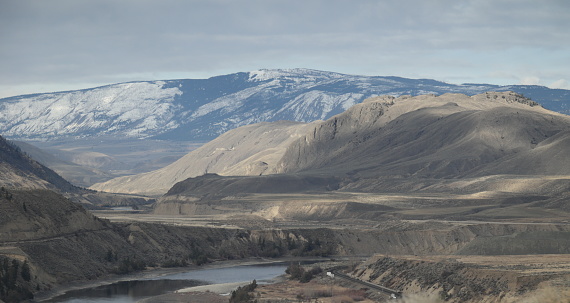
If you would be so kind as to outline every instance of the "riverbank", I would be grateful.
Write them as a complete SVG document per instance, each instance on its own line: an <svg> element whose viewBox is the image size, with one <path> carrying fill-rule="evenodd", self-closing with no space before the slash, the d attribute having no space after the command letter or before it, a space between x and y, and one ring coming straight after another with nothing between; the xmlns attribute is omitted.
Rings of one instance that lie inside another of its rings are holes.
<svg viewBox="0 0 570 303"><path fill-rule="evenodd" d="M236 260L223 261L219 261L199 266L192 265L187 267L167 268L153 268L138 272L125 275L110 275L103 278L91 281L84 281L62 285L46 292L37 293L34 302L44 302L64 294L71 291L98 287L126 281L151 280L159 279L162 277L196 271L221 269L242 266L247 266L276 264L292 262L317 262L329 260L325 258L296 258L290 257L288 258L267 259L263 258L252 258ZM232 290L244 284L250 283L252 281L243 281L235 284L235 287L231 288L231 285L225 283L206 285L204 287L191 290L183 290L180 292L201 291L208 291L214 293L227 294Z"/></svg>
<svg viewBox="0 0 570 303"><path fill-rule="evenodd" d="M342 285L343 281L335 280L329 277L325 276L316 278L308 283L302 283L284 278L279 282L263 285L259 285L252 294L258 302L282 302L317 301L323 303L353 302L366 303L384 302L390 299L378 297L369 298L365 290L352 288L350 285ZM185 303L189 302L196 303L225 303L229 300L228 296L218 294L212 291L192 291L190 292L181 292L162 295L137 301L137 303ZM227 290L226 285L216 285L212 290L220 292ZM197 287L192 290L200 289Z"/></svg>
<svg viewBox="0 0 570 303"><path fill-rule="evenodd" d="M242 281L244 282L225 283L205 285L185 288L172 293L152 297L137 301L137 303L158 303L165 302L172 303L195 302L215 303L228 302L228 297L231 293L233 291L240 287L250 284L252 281ZM281 283L287 281L282 275L267 284Z"/></svg>
<svg viewBox="0 0 570 303"><path fill-rule="evenodd" d="M224 261L217 261L199 266L191 265L186 267L166 268L150 268L145 270L124 275L109 275L100 279L89 281L81 281L58 286L48 291L38 292L35 296L34 302L41 302L49 300L73 290L92 288L100 286L107 285L124 281L153 279L158 278L168 275L176 274L190 271L208 269L218 269L238 266L259 265L286 262L291 261L288 258L276 259L248 258L247 259Z"/></svg>
<svg viewBox="0 0 570 303"><path fill-rule="evenodd" d="M188 292L186 293L177 293L167 294L145 299L139 301L136 303L183 303L187 302L200 303L228 303L228 297L224 296L211 292Z"/></svg>

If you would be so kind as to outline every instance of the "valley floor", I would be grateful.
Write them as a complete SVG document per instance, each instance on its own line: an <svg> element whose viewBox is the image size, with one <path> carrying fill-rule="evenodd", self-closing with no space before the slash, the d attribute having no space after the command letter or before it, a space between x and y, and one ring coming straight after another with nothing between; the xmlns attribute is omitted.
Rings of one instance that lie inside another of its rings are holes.
<svg viewBox="0 0 570 303"><path fill-rule="evenodd" d="M441 195L437 194L409 195L347 193L309 194L310 195L252 195L207 202L207 211L190 215L170 213L163 208L163 213L99 210L93 211L94 215L116 222L154 222L168 225L250 230L329 230L345 255L367 256L367 261L345 263L348 273L357 278L403 291L405 302L558 302L570 293L570 214L564 210L542 207L543 197L512 197L495 194L491 196ZM260 287L256 293L259 302L294 302L316 296L319 302L382 302L390 298L384 294L374 294L368 291L365 297L360 298L362 286L338 279L333 281L323 277L309 284L288 281ZM168 302L190 302L198 299L189 299L190 294L173 294L160 298ZM326 295L326 289L333 289L339 296ZM438 268L450 266L451 272L439 272ZM295 205L305 206L311 204L310 209L295 209ZM463 278L464 287L453 286ZM382 262L392 264L384 269ZM400 268L403 272L395 272L392 268ZM477 286L484 295L477 295ZM299 213L310 214L303 218ZM414 268L420 274L414 276ZM353 203L347 207L347 200ZM149 300L144 303L158 302Z"/></svg>
<svg viewBox="0 0 570 303"><path fill-rule="evenodd" d="M404 256L390 257L377 255L362 263L353 261L319 263L315 265L324 266L325 271L342 266L355 269L348 273L352 277L366 281L370 280L371 268L380 260L387 258L395 260L395 266L409 266L414 262L444 268L448 263L458 262L466 265L467 270L463 269L465 283L483 287L472 299L462 300L460 296L464 294L441 281L431 287L422 287L422 280L403 281L399 275L384 274L384 282L402 285L402 296L397 302L437 303L442 302L523 302L527 303L550 302L562 302L570 296L570 255L485 256ZM324 303L347 302L390 302L394 301L389 294L377 291L338 276L331 277L322 273L306 284L284 278L271 284L259 285L252 294L258 302L319 302ZM229 291L241 285L219 285L201 286L140 301L142 303L167 302L177 303L188 302L227 302ZM504 281L502 289L492 289L496 280ZM375 280L375 284L382 284Z"/></svg>
<svg viewBox="0 0 570 303"><path fill-rule="evenodd" d="M369 193L332 191L334 192L291 194L246 194L215 199L195 199L185 200L178 197L164 197L156 205L153 211L93 210L94 215L116 222L146 222L163 223L183 226L234 227L249 229L284 228L395 228L391 225L426 224L468 225L489 223L498 224L570 224L570 211L564 202L570 197L560 196L552 197L536 194L493 192L482 192L473 194L425 193Z"/></svg>

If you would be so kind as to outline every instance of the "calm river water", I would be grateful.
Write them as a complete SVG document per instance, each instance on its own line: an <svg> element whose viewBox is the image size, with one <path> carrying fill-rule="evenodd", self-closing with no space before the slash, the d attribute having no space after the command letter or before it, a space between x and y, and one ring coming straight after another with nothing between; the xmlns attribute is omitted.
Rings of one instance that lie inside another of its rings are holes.
<svg viewBox="0 0 570 303"><path fill-rule="evenodd" d="M232 267L194 270L152 278L130 281L126 281L90 288L70 291L65 294L43 302L57 302L74 303L85 302L100 303L104 302L123 303L132 303L142 299L175 291L182 288L201 285L239 282L256 280L261 283L272 279L280 275L284 274L287 264L281 263L276 264L246 265Z"/></svg>

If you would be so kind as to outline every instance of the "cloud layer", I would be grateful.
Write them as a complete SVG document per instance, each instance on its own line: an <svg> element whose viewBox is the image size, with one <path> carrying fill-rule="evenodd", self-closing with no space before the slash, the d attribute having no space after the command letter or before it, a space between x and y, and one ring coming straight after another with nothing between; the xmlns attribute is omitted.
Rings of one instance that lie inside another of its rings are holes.
<svg viewBox="0 0 570 303"><path fill-rule="evenodd" d="M0 96L7 96L12 91L61 89L124 81L175 78L197 78L261 68L284 68L303 67L357 74L431 78L452 82L483 82L501 84L531 83L567 88L570 77L570 2L564 0L434 1L411 0L403 1L367 1L325 0L289 1L267 0L234 1L226 0L191 1L173 0L107 0L91 1L62 0L42 1L0 1Z"/></svg>

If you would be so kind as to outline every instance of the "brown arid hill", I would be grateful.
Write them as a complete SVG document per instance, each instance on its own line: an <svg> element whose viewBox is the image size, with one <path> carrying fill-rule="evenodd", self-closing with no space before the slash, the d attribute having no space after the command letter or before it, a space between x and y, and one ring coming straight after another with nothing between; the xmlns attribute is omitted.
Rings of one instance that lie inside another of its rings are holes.
<svg viewBox="0 0 570 303"><path fill-rule="evenodd" d="M80 205L70 201L54 191L46 190L32 190L28 189L24 190L8 189L2 188L0 191L0 236L0 243L36 240L74 233L78 231L100 230L109 227L103 221L99 220L88 212Z"/></svg>
<svg viewBox="0 0 570 303"><path fill-rule="evenodd" d="M75 202L80 203L89 208L95 208L99 205L132 205L148 203L149 198L144 198L132 196L99 193L76 186L72 184L51 169L37 161L27 154L21 151L20 147L0 136L0 187L9 190L50 190L61 194Z"/></svg>
<svg viewBox="0 0 570 303"><path fill-rule="evenodd" d="M272 162L263 175L233 176L212 174L190 178L176 184L157 202L154 212L161 215L190 215L248 213L270 220L345 220L356 219L379 221L395 217L405 219L492 220L564 220L568 210L567 199L570 188L570 163L567 159L569 149L570 117L546 110L531 100L515 93L486 93L470 97L459 94L394 98L382 97L373 98L325 121L313 123L303 135L289 143L276 162ZM237 147L233 152L241 153Z"/></svg>
<svg viewBox="0 0 570 303"><path fill-rule="evenodd" d="M189 178L211 173L240 176L270 174L275 172L276 165L289 145L295 140L305 134L314 124L309 124L286 121L280 121L271 123L266 122L245 126L229 131L210 142L191 152L177 161L159 170L132 176L121 177L93 185L91 189L102 191L124 193L131 193L160 196L165 193L176 183Z"/></svg>
<svg viewBox="0 0 570 303"><path fill-rule="evenodd" d="M544 194L561 194L569 190L570 163L567 159L570 143L568 139L570 128L570 117L546 110L527 98L513 93L486 93L470 97L456 94L396 98L380 97L355 106L344 113L332 118L318 126L308 135L289 146L279 165L278 171L283 173L306 172L349 176L340 188L347 191L382 192L398 192L423 191L477 193L485 191Z"/></svg>
<svg viewBox="0 0 570 303"><path fill-rule="evenodd" d="M60 159L52 154L31 144L21 141L11 141L16 145L24 151L24 152L35 160L52 169L59 175L73 184L83 187L87 187L93 183L105 181L114 177L108 173L98 169L84 165L77 164L73 162Z"/></svg>
<svg viewBox="0 0 570 303"><path fill-rule="evenodd" d="M290 145L278 165L278 172L285 173L306 171L329 173L346 173L354 177L364 178L384 176L439 178L454 178L478 175L511 174L552 175L569 174L570 165L564 156L569 147L567 138L570 127L570 117L546 110L527 98L513 93L486 93L470 97L459 94L448 94L437 96L402 97L398 98L386 97L373 98L354 106L345 112L326 121L314 128L306 135ZM529 156L534 159L543 165L527 165ZM509 162L500 169L500 163Z"/></svg>
<svg viewBox="0 0 570 303"><path fill-rule="evenodd" d="M337 185L339 190L373 192L396 192L427 188L445 192L458 187L449 185L450 180L468 180L472 187L477 184L473 191L497 190L494 182L485 182L491 176L502 176L510 181L510 187L524 189L530 181L510 176L541 176L547 179L551 176L566 176L570 174L570 164L566 156L570 147L570 117L544 109L535 102L512 92L495 93L490 92L473 96L457 94L394 97L386 96L371 98L328 120L306 124L280 122L249 125L229 132L163 169L145 174L116 179L91 187L97 190L132 193L163 194L177 182L209 172L225 176L255 176L259 179L271 174L288 174L320 176L333 176L344 180Z"/></svg>
<svg viewBox="0 0 570 303"><path fill-rule="evenodd" d="M22 153L17 146L7 141L0 135L0 186L7 188L20 188L49 189L64 192L78 192L80 189L71 184L56 173L28 156Z"/></svg>

